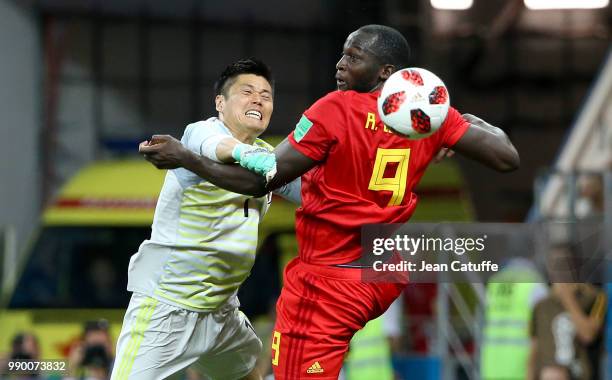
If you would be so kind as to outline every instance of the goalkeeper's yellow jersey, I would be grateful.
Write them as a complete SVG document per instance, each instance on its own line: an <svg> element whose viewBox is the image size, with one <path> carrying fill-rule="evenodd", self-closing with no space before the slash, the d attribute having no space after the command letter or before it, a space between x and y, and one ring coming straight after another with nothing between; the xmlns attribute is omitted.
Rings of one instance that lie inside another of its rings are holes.
<svg viewBox="0 0 612 380"><path fill-rule="evenodd" d="M222 189L184 169L168 170L156 207L150 240L143 241L138 252L131 257L128 273L128 290L145 294L167 303L193 311L211 311L228 301L238 303L235 295L239 287L249 274L254 262L258 235L258 225L269 206L269 197L254 198ZM183 144L197 153L201 153L202 144L213 134L231 134L217 118L188 125L182 140ZM271 150L270 145L261 140L257 140L254 144Z"/></svg>

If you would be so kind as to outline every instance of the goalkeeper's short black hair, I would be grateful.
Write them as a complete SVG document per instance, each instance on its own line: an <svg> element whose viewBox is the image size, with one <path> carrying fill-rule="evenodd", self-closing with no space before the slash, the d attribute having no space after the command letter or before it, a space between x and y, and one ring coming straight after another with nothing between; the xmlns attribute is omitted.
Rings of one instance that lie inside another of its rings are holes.
<svg viewBox="0 0 612 380"><path fill-rule="evenodd" d="M399 31L393 28L383 25L371 24L359 28L358 31L371 35L376 38L371 48L373 53L382 64L390 64L394 65L396 70L409 66L411 54L409 43Z"/></svg>
<svg viewBox="0 0 612 380"><path fill-rule="evenodd" d="M251 57L252 58L243 59L229 65L224 69L215 83L214 86L215 95L227 95L227 91L235 81L237 76L243 74L253 74L265 78L270 84L273 91L274 89L274 81L271 70L266 64L259 60Z"/></svg>

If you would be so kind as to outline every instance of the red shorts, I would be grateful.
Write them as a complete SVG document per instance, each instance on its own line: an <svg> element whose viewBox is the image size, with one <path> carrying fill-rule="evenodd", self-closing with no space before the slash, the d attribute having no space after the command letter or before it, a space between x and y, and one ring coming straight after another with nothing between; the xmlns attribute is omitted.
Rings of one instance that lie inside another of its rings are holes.
<svg viewBox="0 0 612 380"><path fill-rule="evenodd" d="M337 379L350 341L356 331L360 329L369 321L381 315L400 294L406 284L394 283L368 283L361 281L361 269L343 268L307 264L295 259L286 266L284 277L284 285L276 307L277 313L275 328L272 337L272 366L276 380L323 379Z"/></svg>

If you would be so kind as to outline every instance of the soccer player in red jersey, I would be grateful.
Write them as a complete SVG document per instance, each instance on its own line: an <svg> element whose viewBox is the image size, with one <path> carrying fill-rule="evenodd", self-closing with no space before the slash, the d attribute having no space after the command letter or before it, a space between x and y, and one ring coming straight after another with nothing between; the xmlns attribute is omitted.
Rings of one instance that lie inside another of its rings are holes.
<svg viewBox="0 0 612 380"><path fill-rule="evenodd" d="M285 269L284 284L277 306L277 317L272 343L272 363L276 380L314 379L337 379L351 337L370 320L382 314L403 289L404 283L363 282L359 266L361 225L378 223L402 223L408 221L418 202L413 191L428 165L440 151L449 148L499 171L510 171L519 167L518 153L504 132L471 115L462 115L452 107L442 127L430 137L419 140L409 140L393 133L382 124L377 113L377 97L385 81L393 72L408 65L409 47L404 37L395 29L379 25L367 25L350 34L345 42L341 57L336 66L337 90L320 99L304 112L295 129L275 150L276 175L268 180L237 165L231 166L216 163L191 153L169 136L154 136L155 145L141 146L140 151L159 168L173 168L182 166L223 188L240 193L260 196L298 177L302 177L302 207L296 211L296 231L300 253Z"/></svg>

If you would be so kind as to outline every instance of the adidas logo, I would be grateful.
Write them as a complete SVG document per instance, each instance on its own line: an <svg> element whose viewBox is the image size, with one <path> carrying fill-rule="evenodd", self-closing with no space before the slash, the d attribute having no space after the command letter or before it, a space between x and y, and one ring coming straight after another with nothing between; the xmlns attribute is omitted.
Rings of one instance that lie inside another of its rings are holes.
<svg viewBox="0 0 612 380"><path fill-rule="evenodd" d="M324 370L317 360L305 371L309 374L313 374L322 373L324 372Z"/></svg>

